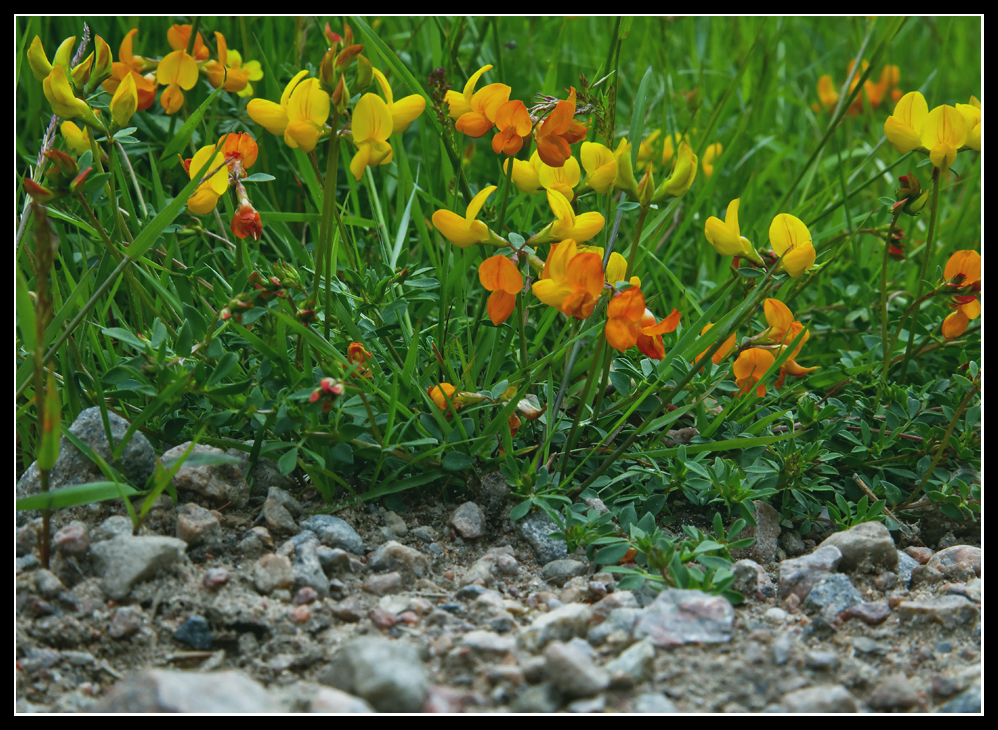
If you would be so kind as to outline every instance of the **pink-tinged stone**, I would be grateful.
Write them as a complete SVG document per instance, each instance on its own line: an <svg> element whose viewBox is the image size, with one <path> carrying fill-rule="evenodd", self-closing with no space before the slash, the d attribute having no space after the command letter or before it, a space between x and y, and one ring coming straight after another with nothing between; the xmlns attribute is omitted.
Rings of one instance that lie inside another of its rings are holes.
<svg viewBox="0 0 998 730"><path fill-rule="evenodd" d="M316 590L310 586L304 586L296 593L293 599L293 603L296 605L304 605L312 603L318 599L318 594Z"/></svg>
<svg viewBox="0 0 998 730"><path fill-rule="evenodd" d="M208 589L215 589L229 582L231 578L229 571L223 567L216 567L208 570L203 579L203 586Z"/></svg>
<svg viewBox="0 0 998 730"><path fill-rule="evenodd" d="M485 515L481 508L473 502L468 501L459 506L451 516L451 523L459 534L466 539L473 539L483 536L485 528Z"/></svg>
<svg viewBox="0 0 998 730"><path fill-rule="evenodd" d="M367 606L358 597L349 597L331 606L331 612L335 618L345 622L352 623L360 621L367 613Z"/></svg>
<svg viewBox="0 0 998 730"><path fill-rule="evenodd" d="M398 615L398 619L399 621L408 625L414 625L419 622L419 618L415 612L411 611L405 611Z"/></svg>
<svg viewBox="0 0 998 730"><path fill-rule="evenodd" d="M291 561L285 556L273 554L268 554L259 559L254 566L254 581L257 591L263 594L268 594L274 590L290 588L294 583Z"/></svg>
<svg viewBox="0 0 998 730"><path fill-rule="evenodd" d="M379 628L384 629L388 629L395 625L398 621L395 615L389 611L379 607L374 607L368 614L374 624Z"/></svg>
<svg viewBox="0 0 998 730"><path fill-rule="evenodd" d="M383 595L396 593L400 590L402 581L400 573L394 571L389 573L383 574L372 575L365 579L362 588L365 591L377 595Z"/></svg>
<svg viewBox="0 0 998 730"><path fill-rule="evenodd" d="M977 578L981 577L981 570L982 552L981 548L965 545L956 545L935 553L928 562L927 565L940 571L943 575L952 580L958 580L970 577L968 571L972 571Z"/></svg>
<svg viewBox="0 0 998 730"><path fill-rule="evenodd" d="M221 538L221 529L219 521L212 512L194 503L187 503L179 508L177 513L176 536L189 545L200 543L217 543Z"/></svg>
<svg viewBox="0 0 998 730"><path fill-rule="evenodd" d="M842 558L842 554L838 547L832 546L823 546L811 554L800 558L784 560L779 565L779 597L784 598L793 593L801 600L805 599L815 584L835 571Z"/></svg>
<svg viewBox="0 0 998 730"><path fill-rule="evenodd" d="M734 609L728 600L719 596L713 596L697 590L666 589L647 607L635 625L633 637L637 640L647 637L654 644L661 647L677 646L688 643L711 643L726 642L730 640L734 616Z"/></svg>
<svg viewBox="0 0 998 730"><path fill-rule="evenodd" d="M980 611L977 606L962 596L949 595L938 598L934 598L923 601L903 601L897 606L896 611L902 624L938 623L947 629L952 629L960 625L974 621L980 616Z"/></svg>
<svg viewBox="0 0 998 730"><path fill-rule="evenodd" d="M89 550L90 540L86 525L81 522L74 521L53 535L53 545L55 549L64 554L78 556L85 554Z"/></svg>
<svg viewBox="0 0 998 730"><path fill-rule="evenodd" d="M881 623L887 619L891 612L889 604L885 601L861 603L848 607L839 614L839 618L844 621L853 618L857 618L870 625L876 625Z"/></svg>
<svg viewBox="0 0 998 730"><path fill-rule="evenodd" d="M916 560L919 564L924 565L928 563L933 554L931 548L911 546L903 550L906 554Z"/></svg>
<svg viewBox="0 0 998 730"><path fill-rule="evenodd" d="M292 619L298 622L303 623L307 622L311 616L311 611L309 607L305 605L299 605L290 612Z"/></svg>

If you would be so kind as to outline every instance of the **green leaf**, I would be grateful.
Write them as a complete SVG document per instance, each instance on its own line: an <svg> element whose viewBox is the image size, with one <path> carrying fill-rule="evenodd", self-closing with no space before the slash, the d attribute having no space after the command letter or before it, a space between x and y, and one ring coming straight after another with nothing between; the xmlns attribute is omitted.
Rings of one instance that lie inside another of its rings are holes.
<svg viewBox="0 0 998 730"><path fill-rule="evenodd" d="M298 453L298 448L294 447L287 452L278 460L278 466L281 474L285 476L289 475L294 469L297 463Z"/></svg>
<svg viewBox="0 0 998 730"><path fill-rule="evenodd" d="M648 91L653 75L653 68L649 66L642 77L634 97L632 113L628 134L628 140L632 144L631 155L632 169L637 170L639 166L637 157L640 144L643 138L644 119L648 100Z"/></svg>
<svg viewBox="0 0 998 730"><path fill-rule="evenodd" d="M473 463L472 458L463 452L452 451L445 455L441 463L442 467L447 471L454 472L464 470L470 468Z"/></svg>
<svg viewBox="0 0 998 730"><path fill-rule="evenodd" d="M515 506L510 511L510 519L515 522L525 516L530 510L532 504L532 500L527 500Z"/></svg>
<svg viewBox="0 0 998 730"><path fill-rule="evenodd" d="M18 511L62 508L119 498L123 492L127 496L140 494L128 485L111 482L94 482L54 490L17 500L16 507Z"/></svg>
<svg viewBox="0 0 998 730"><path fill-rule="evenodd" d="M17 270L16 309L18 324L24 349L30 354L35 350L36 342L36 321L34 304L30 296L27 284L19 268Z"/></svg>
<svg viewBox="0 0 998 730"><path fill-rule="evenodd" d="M61 428L61 419L62 399L56 387L54 373L49 369L45 395L44 419L41 442L37 461L39 470L44 471L51 471L58 457Z"/></svg>
<svg viewBox="0 0 998 730"><path fill-rule="evenodd" d="M620 543L603 548L597 552L594 558L596 563L605 565L618 563L626 554L629 550L630 546L628 542L620 542Z"/></svg>

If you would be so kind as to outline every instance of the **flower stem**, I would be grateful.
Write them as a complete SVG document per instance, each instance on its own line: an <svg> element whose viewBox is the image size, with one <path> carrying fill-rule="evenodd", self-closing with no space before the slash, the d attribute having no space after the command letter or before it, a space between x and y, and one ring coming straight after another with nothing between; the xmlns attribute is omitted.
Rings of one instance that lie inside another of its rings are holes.
<svg viewBox="0 0 998 730"><path fill-rule="evenodd" d="M888 231L884 247L882 263L880 300L881 320L882 354L884 362L881 387L878 391L877 401L872 413L876 413L880 404L880 396L886 384L888 371L890 366L891 354L888 350L888 321L887 292L889 252L896 224L901 213L899 208L893 215Z"/></svg>
<svg viewBox="0 0 998 730"><path fill-rule="evenodd" d="M326 299L328 304L330 285L329 278L335 270L334 252L332 245L332 235L334 211L336 201L339 149L338 123L339 111L334 108L332 118L332 132L330 136L326 170L323 187L323 200L317 249L315 257L312 299L317 302L324 259L326 259ZM328 341L330 325L328 305L324 310L324 336Z"/></svg>
<svg viewBox="0 0 998 730"><path fill-rule="evenodd" d="M940 183L940 168L933 168L933 187L930 208L930 221L915 297L917 301L922 295L923 287L934 245L937 221ZM901 378L906 379L907 370L914 346L919 311L916 309L913 313L908 342L901 370Z"/></svg>
<svg viewBox="0 0 998 730"><path fill-rule="evenodd" d="M636 226L631 248L628 256L625 280L629 281L634 270L634 266L637 254L638 246L644 222L650 208L649 206L642 206Z"/></svg>

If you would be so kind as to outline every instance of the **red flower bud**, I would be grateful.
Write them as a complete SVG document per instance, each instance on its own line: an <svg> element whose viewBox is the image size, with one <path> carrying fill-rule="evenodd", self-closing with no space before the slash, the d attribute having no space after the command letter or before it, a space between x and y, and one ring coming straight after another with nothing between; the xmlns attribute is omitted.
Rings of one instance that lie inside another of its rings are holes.
<svg viewBox="0 0 998 730"><path fill-rule="evenodd" d="M230 225L232 233L238 238L243 239L251 235L256 243L260 240L262 233L262 222L259 214L249 202L242 202L234 215Z"/></svg>

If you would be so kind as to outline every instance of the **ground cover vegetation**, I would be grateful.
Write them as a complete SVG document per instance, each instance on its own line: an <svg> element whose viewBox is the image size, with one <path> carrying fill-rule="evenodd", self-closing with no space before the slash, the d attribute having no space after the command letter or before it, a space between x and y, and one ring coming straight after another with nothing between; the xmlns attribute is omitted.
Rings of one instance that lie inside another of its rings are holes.
<svg viewBox="0 0 998 730"><path fill-rule="evenodd" d="M251 463L266 457L321 493L331 509L369 499L393 505L476 488L484 475L500 470L510 490L514 521L533 509L548 511L568 545L638 584L697 587L741 600L731 589L731 550L745 547L757 500L768 501L802 535L817 521L844 529L874 519L903 534L927 504L954 521L979 520L981 493L981 26L979 18L60 18L18 18L16 58L16 406L18 474L36 460L43 491L19 501L17 508L51 510L104 499L124 499L137 529L184 460L161 464L147 484L129 484L116 461L139 429L160 451L185 442L245 450ZM132 423L110 462L96 456L105 481L49 491L47 481L68 423L93 405ZM679 541L660 530L679 507L708 515L703 529L686 525ZM187 450L186 459L225 460Z"/></svg>

